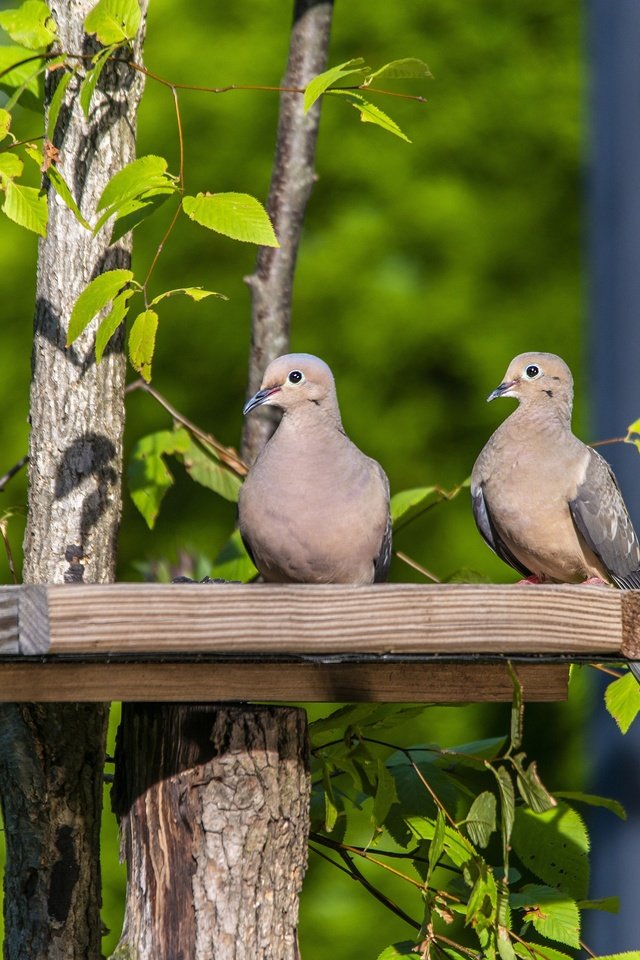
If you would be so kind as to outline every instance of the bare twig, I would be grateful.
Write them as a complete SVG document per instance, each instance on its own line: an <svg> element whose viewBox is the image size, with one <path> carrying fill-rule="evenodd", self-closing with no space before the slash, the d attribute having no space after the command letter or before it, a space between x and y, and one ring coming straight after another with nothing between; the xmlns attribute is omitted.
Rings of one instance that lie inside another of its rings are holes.
<svg viewBox="0 0 640 960"><path fill-rule="evenodd" d="M214 437L200 428L183 415L149 384L141 379L133 382L128 385L125 392L130 393L136 390L142 390L154 398L170 415L175 421L181 424L205 444L212 448L221 461L234 473L241 478L245 476L249 470L234 448L225 446Z"/></svg>
<svg viewBox="0 0 640 960"><path fill-rule="evenodd" d="M403 552L397 550L393 552L397 558L418 572L426 578L435 583L441 583L441 580L437 576L433 574L426 568Z"/></svg>
<svg viewBox="0 0 640 960"><path fill-rule="evenodd" d="M587 665L617 679L624 675L620 673L599 663L590 663Z"/></svg>
<svg viewBox="0 0 640 960"><path fill-rule="evenodd" d="M28 462L28 455L25 455L0 478L0 492L2 492L10 480L18 473L19 473Z"/></svg>

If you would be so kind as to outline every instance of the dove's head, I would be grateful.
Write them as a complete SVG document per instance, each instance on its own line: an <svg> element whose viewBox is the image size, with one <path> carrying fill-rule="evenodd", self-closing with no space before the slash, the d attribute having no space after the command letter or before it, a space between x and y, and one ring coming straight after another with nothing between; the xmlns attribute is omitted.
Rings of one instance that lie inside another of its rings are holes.
<svg viewBox="0 0 640 960"><path fill-rule="evenodd" d="M502 382L488 397L488 401L501 397L514 397L523 405L549 408L553 407L566 412L570 416L573 398L573 381L571 373L567 365L559 356L549 353L532 353L519 354L511 361Z"/></svg>
<svg viewBox="0 0 640 960"><path fill-rule="evenodd" d="M265 371L260 389L247 402L243 411L245 415L258 406L263 405L272 405L282 409L285 413L309 411L321 409L336 415L338 410L334 379L329 366L318 357L303 353L281 355L271 362Z"/></svg>

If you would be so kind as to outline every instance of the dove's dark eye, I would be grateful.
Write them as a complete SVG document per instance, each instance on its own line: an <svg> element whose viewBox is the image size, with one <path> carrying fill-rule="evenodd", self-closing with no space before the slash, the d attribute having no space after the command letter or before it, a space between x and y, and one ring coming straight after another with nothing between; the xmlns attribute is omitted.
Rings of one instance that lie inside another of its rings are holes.
<svg viewBox="0 0 640 960"><path fill-rule="evenodd" d="M539 367L535 365L529 365L525 371L525 376L529 379L533 379L538 376L539 372Z"/></svg>
<svg viewBox="0 0 640 960"><path fill-rule="evenodd" d="M294 384L299 384L304 378L302 372L298 370L294 370L289 373L287 380L291 383Z"/></svg>

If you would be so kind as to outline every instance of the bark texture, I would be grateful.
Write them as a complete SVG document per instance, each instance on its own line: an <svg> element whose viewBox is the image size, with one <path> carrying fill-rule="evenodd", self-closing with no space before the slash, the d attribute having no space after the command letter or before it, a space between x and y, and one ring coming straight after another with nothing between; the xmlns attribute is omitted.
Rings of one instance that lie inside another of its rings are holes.
<svg viewBox="0 0 640 960"><path fill-rule="evenodd" d="M252 338L249 362L248 397L259 388L264 369L272 359L288 351L293 280L304 215L315 178L314 160L320 115L320 100L305 116L302 95L284 92L281 96L275 160L267 207L280 243L280 248L260 247L254 274L247 278L252 294ZM326 68L334 0L295 0L288 63L283 86L301 88ZM277 413L274 408L262 407L245 419L241 454L247 463L252 463L275 428Z"/></svg>
<svg viewBox="0 0 640 960"><path fill-rule="evenodd" d="M121 823L122 853L128 863L128 889L123 936L114 957L141 960L297 960L298 898L306 865L309 785L305 712L296 708L207 706L154 704L125 704L118 738L113 802Z"/></svg>
<svg viewBox="0 0 640 960"><path fill-rule="evenodd" d="M124 241L109 249L106 235L94 239L49 189L49 231L39 246L31 400L30 476L29 510L25 541L24 581L28 582L105 582L113 579L121 500L120 487L124 414L124 360L121 343L117 338L98 368L93 351L96 323L71 348L64 349L71 307L88 281L109 268L129 266L130 248ZM5 881L5 960L96 960L101 956L99 837L107 705L65 704L7 704L0 709L0 787L7 846ZM142 89L141 79L124 65L112 65L104 71L87 120L77 100L79 80L71 81L54 138L60 153L58 165L88 221L95 220L95 202L110 178L134 157L136 112ZM61 50L83 53L93 52L81 25L95 0L51 0L50 7L58 25ZM47 80L47 102L51 96L59 75L55 70ZM142 30L136 45L139 56Z"/></svg>

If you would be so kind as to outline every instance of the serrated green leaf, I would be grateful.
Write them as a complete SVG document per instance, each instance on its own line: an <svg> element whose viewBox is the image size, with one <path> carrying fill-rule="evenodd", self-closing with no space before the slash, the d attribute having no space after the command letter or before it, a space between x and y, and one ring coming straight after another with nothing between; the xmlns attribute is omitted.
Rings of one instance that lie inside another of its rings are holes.
<svg viewBox="0 0 640 960"><path fill-rule="evenodd" d="M206 290L200 287L188 287L186 288L178 288L170 290L160 294L153 299L150 304L152 306L160 302L164 299L171 297L177 294L184 294L197 302L212 296L225 300L229 298L220 293Z"/></svg>
<svg viewBox="0 0 640 960"><path fill-rule="evenodd" d="M426 79L431 79L433 76L427 64L422 60L415 58L404 58L392 61L384 65L374 72L368 75L363 85L369 87L374 80Z"/></svg>
<svg viewBox="0 0 640 960"><path fill-rule="evenodd" d="M558 798L563 798L568 800L586 804L591 806L602 807L607 809L623 820L627 819L626 811L621 803L613 799L584 793L576 791L561 791L554 794Z"/></svg>
<svg viewBox="0 0 640 960"><path fill-rule="evenodd" d="M175 186L151 189L139 197L126 202L119 207L114 223L109 243L113 244L155 213L175 191ZM94 234L98 232L103 224L107 221L112 214L111 208L104 213L94 230Z"/></svg>
<svg viewBox="0 0 640 960"><path fill-rule="evenodd" d="M499 926L497 940L497 947L500 960L516 960L516 957L509 933L507 929Z"/></svg>
<svg viewBox="0 0 640 960"><path fill-rule="evenodd" d="M135 38L141 19L141 12L137 0L100 0L86 17L84 25L86 33L96 35L99 42L105 45L122 43Z"/></svg>
<svg viewBox="0 0 640 960"><path fill-rule="evenodd" d="M527 768L524 764L525 754L520 754L512 757L513 762L517 772L517 784L520 794L529 807L536 812L542 812L556 806L556 801L543 785L537 771L536 761L531 762Z"/></svg>
<svg viewBox="0 0 640 960"><path fill-rule="evenodd" d="M383 950L378 956L377 960L397 960L397 958L405 958L405 960L420 960L421 954L416 951L416 944L411 941L405 941L393 944Z"/></svg>
<svg viewBox="0 0 640 960"><path fill-rule="evenodd" d="M369 102L359 94L350 91L338 90L329 90L329 94L343 97L355 108L359 111L361 121L375 124L388 132L393 134L406 142L411 142L410 140L393 120L379 108Z"/></svg>
<svg viewBox="0 0 640 960"><path fill-rule="evenodd" d="M620 907L620 901L619 897L614 896L610 897L584 900L578 900L577 905L580 910L591 909L609 912L615 914L619 913Z"/></svg>
<svg viewBox="0 0 640 960"><path fill-rule="evenodd" d="M81 84L79 92L79 101L85 117L89 117L91 101L102 72L112 52L110 48L103 50L94 58L92 67L88 69Z"/></svg>
<svg viewBox="0 0 640 960"><path fill-rule="evenodd" d="M183 453L183 462L186 470L193 480L232 502L237 502L239 491L242 485L241 479L234 474L217 459L192 440L188 450Z"/></svg>
<svg viewBox="0 0 640 960"><path fill-rule="evenodd" d="M524 908L524 919L532 923L537 932L546 937L560 942L576 949L580 947L580 917L578 907L575 901L565 893L552 887L536 885L526 885L519 891L511 895L510 901L512 908Z"/></svg>
<svg viewBox="0 0 640 960"><path fill-rule="evenodd" d="M335 730L342 730L348 726L360 730L370 727L376 727L380 729L388 729L398 725L421 714L425 710L424 706L400 706L396 704L374 704L362 703L347 705L336 710L326 717L313 721L309 726L310 735L316 737L321 734Z"/></svg>
<svg viewBox="0 0 640 960"><path fill-rule="evenodd" d="M128 302L135 291L129 289L124 291L114 298L111 310L107 314L101 321L96 333L95 350L97 364L100 363L106 347L114 334L126 317L128 310Z"/></svg>
<svg viewBox="0 0 640 960"><path fill-rule="evenodd" d="M496 922L498 894L497 886L492 872L484 860L477 860L465 868L465 879L473 884L468 899L465 920L465 924L473 924L475 930L494 926Z"/></svg>
<svg viewBox="0 0 640 960"><path fill-rule="evenodd" d="M609 684L605 691L605 706L618 725L623 734L627 732L640 709L640 686L632 673L628 671L623 676Z"/></svg>
<svg viewBox="0 0 640 960"><path fill-rule="evenodd" d="M475 845L484 848L488 845L491 834L496 830L496 811L497 805L495 795L489 791L483 791L474 800L465 819L465 826L471 840Z"/></svg>
<svg viewBox="0 0 640 960"><path fill-rule="evenodd" d="M0 108L0 141L6 138L9 132L11 125L12 117L10 112L3 108Z"/></svg>
<svg viewBox="0 0 640 960"><path fill-rule="evenodd" d="M10 219L29 230L45 237L48 217L46 197L35 188L25 186L15 183L11 180L7 180L4 185L5 193L5 199L2 209Z"/></svg>
<svg viewBox="0 0 640 960"><path fill-rule="evenodd" d="M36 50L48 47L56 37L57 28L47 4L38 0L26 0L19 8L6 10L0 14L0 27L8 33L12 40L31 50Z"/></svg>
<svg viewBox="0 0 640 960"><path fill-rule="evenodd" d="M127 164L112 177L105 187L97 203L97 210L111 209L114 211L127 201L139 197L151 190L166 188L175 191L175 182L167 173L168 163L163 157L154 155L147 155L136 159Z"/></svg>
<svg viewBox="0 0 640 960"><path fill-rule="evenodd" d="M501 802L501 816L500 820L503 855L503 864L506 870L508 863L509 850L515 818L515 793L512 779L508 771L503 765L498 768L491 768L497 780Z"/></svg>
<svg viewBox="0 0 640 960"><path fill-rule="evenodd" d="M148 383L151 379L151 371L159 316L154 310L148 309L139 314L134 320L129 334L128 345L130 362L134 368L143 378Z"/></svg>
<svg viewBox="0 0 640 960"><path fill-rule="evenodd" d="M640 434L640 419L638 419L628 426L627 431L628 435L633 434Z"/></svg>
<svg viewBox="0 0 640 960"><path fill-rule="evenodd" d="M24 167L23 161L13 152L7 151L0 154L0 180L3 184L7 180L12 180L22 175Z"/></svg>
<svg viewBox="0 0 640 960"><path fill-rule="evenodd" d="M249 242L270 247L280 247L268 214L259 201L250 195L238 193L200 193L195 197L187 196L183 197L182 204L184 211L192 220L216 232L243 242Z"/></svg>
<svg viewBox="0 0 640 960"><path fill-rule="evenodd" d="M155 524L162 500L174 481L164 459L165 455L179 453L188 448L190 437L186 430L179 429L174 431L161 431L141 438L134 446L129 462L127 473L130 495L135 505L142 515L151 530Z"/></svg>
<svg viewBox="0 0 640 960"><path fill-rule="evenodd" d="M108 305L127 283L133 279L133 274L131 270L118 269L104 272L89 283L79 296L72 310L67 337L67 346L71 345L84 330L97 314Z"/></svg>
<svg viewBox="0 0 640 960"><path fill-rule="evenodd" d="M598 955L597 960L640 960L640 950L633 950L620 953L605 955Z"/></svg>
<svg viewBox="0 0 640 960"><path fill-rule="evenodd" d="M556 808L538 814L526 808L518 807L511 839L513 849L525 867L547 884L560 888L575 899L583 899L587 896L589 877L589 865L587 856L589 847L588 835L584 823L578 813L563 802L559 802Z"/></svg>
<svg viewBox="0 0 640 960"><path fill-rule="evenodd" d="M414 488L398 492L391 497L390 504L390 511L394 534L416 517L421 514L436 502L439 496L439 489L435 486Z"/></svg>
<svg viewBox="0 0 640 960"><path fill-rule="evenodd" d="M0 86L12 89L19 89L23 88L36 97L40 96L41 84L38 78L40 73L45 67L45 61L40 59L34 59L33 50L29 50L25 47L6 47L0 46ZM6 109L11 109L6 103Z"/></svg>
<svg viewBox="0 0 640 960"><path fill-rule="evenodd" d="M55 71L55 75L60 76L50 101L47 116L47 137L51 142L53 140L57 123L64 100L67 89L74 73L66 70Z"/></svg>
<svg viewBox="0 0 640 960"><path fill-rule="evenodd" d="M47 175L54 189L73 213L76 218L81 225L88 230L91 230L91 226L83 216L70 190L58 168L52 163L47 170Z"/></svg>
<svg viewBox="0 0 640 960"><path fill-rule="evenodd" d="M240 532L236 529L224 546L216 558L210 573L210 577L228 580L235 580L243 582L248 582L256 577L258 572L248 554L241 537Z"/></svg>
<svg viewBox="0 0 640 960"><path fill-rule="evenodd" d="M309 110L320 96L336 82L350 78L357 81L356 85L362 83L369 70L362 58L355 58L331 68L313 78L307 85L304 92L303 103L305 114Z"/></svg>
<svg viewBox="0 0 640 960"><path fill-rule="evenodd" d="M479 855L471 843L456 829L445 826L444 851L455 866L462 867L471 860L477 860ZM435 833L435 821L424 817L408 817L407 823L415 838L433 840Z"/></svg>
<svg viewBox="0 0 640 960"><path fill-rule="evenodd" d="M513 693L511 713L510 731L511 749L516 751L520 747L523 735L524 710L523 691L522 684L512 663L508 661L507 666L509 674L513 687Z"/></svg>
<svg viewBox="0 0 640 960"><path fill-rule="evenodd" d="M381 827L384 823L391 807L399 802L394 778L383 762L378 758L377 765L377 781L372 814L373 823L375 827Z"/></svg>
<svg viewBox="0 0 640 960"><path fill-rule="evenodd" d="M427 879L436 868L444 850L445 832L446 825L444 815L442 810L438 809L436 817L434 833L428 849L428 865L429 867Z"/></svg>
<svg viewBox="0 0 640 960"><path fill-rule="evenodd" d="M551 947L535 942L528 949L526 944L515 942L514 947L516 955L524 960L572 960L572 957Z"/></svg>

